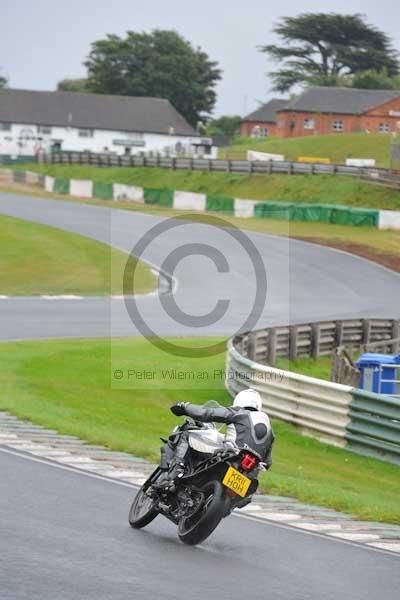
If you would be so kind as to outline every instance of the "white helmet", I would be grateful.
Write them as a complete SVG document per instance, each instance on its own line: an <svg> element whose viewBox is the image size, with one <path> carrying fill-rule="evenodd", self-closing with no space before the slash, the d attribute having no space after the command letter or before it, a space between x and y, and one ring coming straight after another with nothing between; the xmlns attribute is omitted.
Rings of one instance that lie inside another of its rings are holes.
<svg viewBox="0 0 400 600"><path fill-rule="evenodd" d="M262 400L260 394L256 390L249 388L238 393L235 398L233 404L234 407L249 408L253 408L261 412L262 404Z"/></svg>

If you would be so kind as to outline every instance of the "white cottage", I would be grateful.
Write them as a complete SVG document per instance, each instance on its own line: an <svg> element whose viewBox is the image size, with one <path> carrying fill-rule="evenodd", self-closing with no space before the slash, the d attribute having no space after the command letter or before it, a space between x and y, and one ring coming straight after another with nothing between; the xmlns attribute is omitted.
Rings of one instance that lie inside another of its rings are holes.
<svg viewBox="0 0 400 600"><path fill-rule="evenodd" d="M131 154L155 152L174 154L199 154L211 157L211 140L200 138L194 130L166 99L66 92L31 91L5 88L0 90L0 155L23 156L33 156L43 151L88 151L96 153L108 152L118 154Z"/></svg>

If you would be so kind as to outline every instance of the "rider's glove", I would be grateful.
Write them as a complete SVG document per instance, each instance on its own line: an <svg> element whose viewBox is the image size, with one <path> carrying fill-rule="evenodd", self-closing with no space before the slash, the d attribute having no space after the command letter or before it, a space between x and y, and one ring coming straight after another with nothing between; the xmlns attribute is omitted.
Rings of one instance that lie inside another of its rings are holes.
<svg viewBox="0 0 400 600"><path fill-rule="evenodd" d="M186 411L185 409L186 405L186 403L182 402L172 405L170 409L173 414L177 416L180 416L185 415Z"/></svg>

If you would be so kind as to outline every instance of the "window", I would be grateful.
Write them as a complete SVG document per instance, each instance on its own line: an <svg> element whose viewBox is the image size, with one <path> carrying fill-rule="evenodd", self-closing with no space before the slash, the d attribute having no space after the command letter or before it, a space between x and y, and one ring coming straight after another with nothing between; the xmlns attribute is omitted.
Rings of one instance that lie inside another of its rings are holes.
<svg viewBox="0 0 400 600"><path fill-rule="evenodd" d="M343 131L344 129L344 122L340 120L334 120L332 124L332 129L335 131Z"/></svg>
<svg viewBox="0 0 400 600"><path fill-rule="evenodd" d="M310 118L306 118L305 120L304 118L304 129L307 130L311 130L315 129L315 120Z"/></svg>
<svg viewBox="0 0 400 600"><path fill-rule="evenodd" d="M379 132L386 133L390 131L390 128L388 123L380 123L379 126Z"/></svg>
<svg viewBox="0 0 400 600"><path fill-rule="evenodd" d="M269 131L267 127L257 125L252 128L251 135L251 137L255 138L262 137L266 137L269 135Z"/></svg>
<svg viewBox="0 0 400 600"><path fill-rule="evenodd" d="M37 127L38 134L49 135L51 135L52 132L52 128L49 126L43 125L41 125Z"/></svg>
<svg viewBox="0 0 400 600"><path fill-rule="evenodd" d="M11 123L1 122L0 123L0 131L11 131Z"/></svg>
<svg viewBox="0 0 400 600"><path fill-rule="evenodd" d="M86 137L84 138L93 137L94 135L94 130L92 129L79 129L78 132L78 136L81 137Z"/></svg>

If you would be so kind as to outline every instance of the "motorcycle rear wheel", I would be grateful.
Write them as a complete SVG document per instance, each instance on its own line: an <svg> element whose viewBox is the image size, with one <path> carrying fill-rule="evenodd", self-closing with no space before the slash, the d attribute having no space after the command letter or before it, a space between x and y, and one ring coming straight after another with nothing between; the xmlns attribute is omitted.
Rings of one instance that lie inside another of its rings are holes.
<svg viewBox="0 0 400 600"><path fill-rule="evenodd" d="M184 517L179 521L178 530L179 539L184 543L188 545L195 545L200 543L206 539L216 528L224 516L228 513L227 508L227 504L229 500L226 495L224 488L220 482L216 480L207 483L201 490L205 495L205 500L202 506L192 517Z"/></svg>
<svg viewBox="0 0 400 600"><path fill-rule="evenodd" d="M135 497L129 512L129 524L134 528L138 529L144 527L154 520L158 514L158 510L154 507L155 501L151 497L147 496L142 486Z"/></svg>

